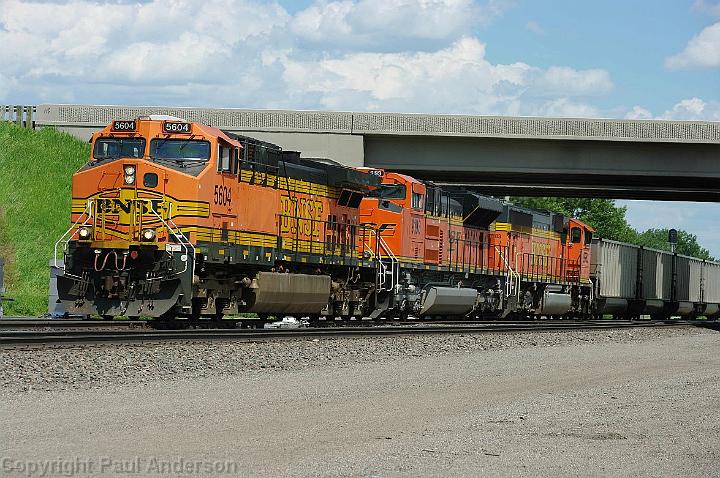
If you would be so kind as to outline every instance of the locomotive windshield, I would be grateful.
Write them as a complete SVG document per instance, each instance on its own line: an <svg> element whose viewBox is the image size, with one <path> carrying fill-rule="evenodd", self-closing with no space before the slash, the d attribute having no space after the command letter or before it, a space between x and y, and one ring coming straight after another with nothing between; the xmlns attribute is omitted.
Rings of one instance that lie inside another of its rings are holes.
<svg viewBox="0 0 720 478"><path fill-rule="evenodd" d="M203 140L179 139L152 139L150 147L150 156L152 160L169 161L174 161L180 163L204 163L208 161L210 157L210 143Z"/></svg>
<svg viewBox="0 0 720 478"><path fill-rule="evenodd" d="M384 199L405 199L406 195L406 186L403 184L381 184L378 188L368 193L367 197L379 198Z"/></svg>
<svg viewBox="0 0 720 478"><path fill-rule="evenodd" d="M144 138L100 138L96 140L93 152L93 158L97 160L124 158L142 158L144 155L146 142Z"/></svg>

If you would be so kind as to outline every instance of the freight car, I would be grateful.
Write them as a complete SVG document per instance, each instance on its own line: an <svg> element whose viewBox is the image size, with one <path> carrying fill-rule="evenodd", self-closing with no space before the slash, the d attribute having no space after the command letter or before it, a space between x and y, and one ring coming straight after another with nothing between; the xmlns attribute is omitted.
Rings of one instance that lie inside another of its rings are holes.
<svg viewBox="0 0 720 478"><path fill-rule="evenodd" d="M595 314L600 315L606 314L634 319L642 315L649 315L654 318L667 318L673 316L691 317L704 316L715 319L720 313L720 263L713 262L649 248L602 239L594 239L591 248L591 273L595 289Z"/></svg>
<svg viewBox="0 0 720 478"><path fill-rule="evenodd" d="M93 136L91 160L73 176L71 226L56 245L63 273L58 279L58 296L67 311L73 314L148 316L165 321L184 318L183 325L204 318L221 319L225 314L255 313L261 322L278 315L306 316L315 322L323 317L403 318L410 315L428 317L502 318L535 316L588 317L599 312L594 295L607 307L621 308L623 295L602 294L604 283L594 285L591 270L592 228L574 218L523 208L461 189L448 189L401 174L374 168L351 169L328 160L306 158L272 144L173 117L153 116L113 122Z"/></svg>

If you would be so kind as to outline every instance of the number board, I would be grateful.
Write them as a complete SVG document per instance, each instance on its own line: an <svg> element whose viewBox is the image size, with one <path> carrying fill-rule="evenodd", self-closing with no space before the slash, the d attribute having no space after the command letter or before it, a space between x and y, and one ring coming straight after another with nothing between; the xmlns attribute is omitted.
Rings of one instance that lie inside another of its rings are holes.
<svg viewBox="0 0 720 478"><path fill-rule="evenodd" d="M113 121L112 126L112 131L122 132L125 131L136 131L136 121L132 120L128 121L119 120L121 121Z"/></svg>
<svg viewBox="0 0 720 478"><path fill-rule="evenodd" d="M170 133L191 134L191 124L184 122L167 122L167 121L163 123L163 131L166 133Z"/></svg>

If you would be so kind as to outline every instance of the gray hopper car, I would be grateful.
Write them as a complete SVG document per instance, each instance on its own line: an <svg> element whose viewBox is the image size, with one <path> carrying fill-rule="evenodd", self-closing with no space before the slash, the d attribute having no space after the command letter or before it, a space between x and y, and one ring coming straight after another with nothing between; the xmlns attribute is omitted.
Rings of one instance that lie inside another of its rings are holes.
<svg viewBox="0 0 720 478"><path fill-rule="evenodd" d="M594 284L595 310L596 315L608 314L619 317L637 317L641 315L649 315L656 318L675 316L689 317L704 316L714 318L720 315L720 263L713 262L649 248L602 239L594 239L591 248L591 278Z"/></svg>

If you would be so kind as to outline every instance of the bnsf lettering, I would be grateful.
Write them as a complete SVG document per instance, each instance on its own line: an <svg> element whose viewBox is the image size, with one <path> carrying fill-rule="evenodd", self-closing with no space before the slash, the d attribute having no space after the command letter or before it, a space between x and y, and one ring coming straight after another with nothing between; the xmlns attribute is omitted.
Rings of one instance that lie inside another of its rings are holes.
<svg viewBox="0 0 720 478"><path fill-rule="evenodd" d="M321 222L324 207L322 202L304 198L297 199L286 196L281 196L280 206L281 222L281 233L297 234L305 236L319 237L321 229Z"/></svg>
<svg viewBox="0 0 720 478"><path fill-rule="evenodd" d="M139 204L142 208L141 214L145 215L152 214L153 210L159 214L164 210L164 205L162 200L135 201L133 200L109 199L98 199L98 207L100 211L106 214L131 214L133 211L133 206Z"/></svg>
<svg viewBox="0 0 720 478"><path fill-rule="evenodd" d="M532 253L536 255L549 256L551 252L551 249L550 244L534 243L532 243Z"/></svg>

